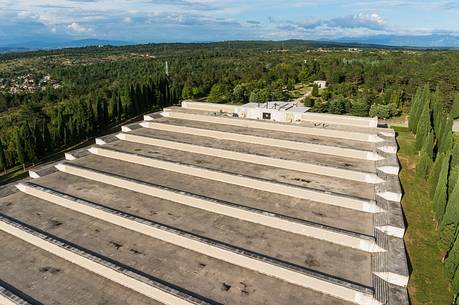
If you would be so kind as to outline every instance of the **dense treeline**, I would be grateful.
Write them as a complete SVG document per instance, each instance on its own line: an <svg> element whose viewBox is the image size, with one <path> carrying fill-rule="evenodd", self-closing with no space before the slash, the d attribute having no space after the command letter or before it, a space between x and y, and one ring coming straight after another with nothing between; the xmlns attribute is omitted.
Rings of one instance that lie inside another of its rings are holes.
<svg viewBox="0 0 459 305"><path fill-rule="evenodd" d="M130 83L120 87L74 98L64 99L56 103L32 104L25 104L13 115L5 116L6 122L2 122L2 136L0 140L0 169L6 170L6 168L19 164L33 163L49 152L78 142L87 139L107 127L121 122L126 119L148 111L165 107L177 103L179 91L171 85L170 80L164 76Z"/></svg>
<svg viewBox="0 0 459 305"><path fill-rule="evenodd" d="M416 147L420 152L420 158L417 164L416 173L419 177L428 179L431 189L432 202L441 238L440 244L443 252L446 276L451 280L453 292L456 296L459 295L459 137L455 137L452 130L453 120L459 118L459 93L455 98L451 107L446 107L442 101L441 92L438 88L433 94L427 84L423 88L419 88L414 96L409 118L409 127L416 136Z"/></svg>
<svg viewBox="0 0 459 305"><path fill-rule="evenodd" d="M444 107L451 107L454 92L459 89L459 56L458 52L378 49L367 48L359 51L307 42L292 41L288 42L227 42L208 44L155 44L120 47L95 47L34 52L0 55L0 80L31 74L33 79L40 79L47 74L60 84L59 88L46 87L31 93L13 93L6 89L0 89L0 159L2 168L35 161L43 155L89 137L100 130L140 113L174 103L181 99L206 97L210 102L229 103L262 102L269 100L286 100L292 98L298 84L308 85L315 80L326 80L329 88L322 90L315 89L305 102L313 111L368 116L391 117L399 114L407 109L417 87L428 82L435 84L441 89Z"/></svg>

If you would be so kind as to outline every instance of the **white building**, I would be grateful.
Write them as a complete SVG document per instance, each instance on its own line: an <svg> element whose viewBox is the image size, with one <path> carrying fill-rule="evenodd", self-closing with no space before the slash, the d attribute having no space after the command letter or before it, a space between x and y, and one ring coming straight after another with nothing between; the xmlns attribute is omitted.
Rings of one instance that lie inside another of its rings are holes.
<svg viewBox="0 0 459 305"><path fill-rule="evenodd" d="M237 115L242 118L254 119L263 120L268 120L282 122L289 122L300 121L303 114L309 111L310 107L298 107L296 102L271 101L273 102L261 103L249 103L237 108L236 111Z"/></svg>
<svg viewBox="0 0 459 305"><path fill-rule="evenodd" d="M459 119L456 119L453 123L453 132L459 132Z"/></svg>
<svg viewBox="0 0 459 305"><path fill-rule="evenodd" d="M320 89L325 89L327 84L327 82L322 80L317 80L319 81L314 81L314 84L319 86L317 87Z"/></svg>

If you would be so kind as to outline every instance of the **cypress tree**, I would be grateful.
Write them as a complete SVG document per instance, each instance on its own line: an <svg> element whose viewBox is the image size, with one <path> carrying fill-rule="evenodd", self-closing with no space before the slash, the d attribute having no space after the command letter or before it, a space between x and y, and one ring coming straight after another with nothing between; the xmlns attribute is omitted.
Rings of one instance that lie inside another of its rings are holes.
<svg viewBox="0 0 459 305"><path fill-rule="evenodd" d="M457 94L454 99L451 111L451 115L453 119L455 119L459 118L459 94Z"/></svg>
<svg viewBox="0 0 459 305"><path fill-rule="evenodd" d="M94 114L94 120L96 125L96 129L100 127L102 125L103 117L103 111L100 98L98 96L95 101L93 112Z"/></svg>
<svg viewBox="0 0 459 305"><path fill-rule="evenodd" d="M26 157L24 149L24 144L23 144L19 130L17 130L15 134L16 153L18 158L19 163L22 164L23 168L24 172L25 171L25 167Z"/></svg>
<svg viewBox="0 0 459 305"><path fill-rule="evenodd" d="M410 111L409 116L409 129L414 133L416 132L418 120L418 114L420 111L421 106L422 108L421 101L421 90L419 87L416 92L414 97L412 98Z"/></svg>
<svg viewBox="0 0 459 305"><path fill-rule="evenodd" d="M85 103L86 123L86 128L85 132L86 138L90 137L93 133L95 128L94 126L95 124L95 119L94 115L93 108L89 100L88 99Z"/></svg>
<svg viewBox="0 0 459 305"><path fill-rule="evenodd" d="M107 103L105 100L101 100L101 126L104 127L108 125L109 119L108 108Z"/></svg>
<svg viewBox="0 0 459 305"><path fill-rule="evenodd" d="M446 276L450 279L454 278L459 265L459 240L458 236L456 236L454 244L447 256L444 263Z"/></svg>
<svg viewBox="0 0 459 305"><path fill-rule="evenodd" d="M441 168L442 170L443 161L446 157L445 153L438 155L436 159L432 168L432 170L429 177L429 181L431 192L431 196L433 197L436 190L436 188L440 174Z"/></svg>
<svg viewBox="0 0 459 305"><path fill-rule="evenodd" d="M7 162L5 154L3 145L1 139L0 141L0 170L4 171L5 175L6 174L7 164Z"/></svg>
<svg viewBox="0 0 459 305"><path fill-rule="evenodd" d="M454 189L452 193L449 198L446 208L444 216L440 225L440 232L442 245L445 251L448 251L453 246L452 244L458 228L459 222L459 179L455 184Z"/></svg>
<svg viewBox="0 0 459 305"><path fill-rule="evenodd" d="M24 151L26 155L27 160L29 160L33 162L36 162L37 158L36 149L36 141L27 123L25 123L23 127L22 137L24 146Z"/></svg>
<svg viewBox="0 0 459 305"><path fill-rule="evenodd" d="M459 293L459 268L457 268L454 276L452 280L452 291L456 298Z"/></svg>
<svg viewBox="0 0 459 305"><path fill-rule="evenodd" d="M448 181L449 163L449 156L443 158L442 163L441 170L439 175L438 182L436 186L434 195L433 200L435 210L438 222L442 221L446 206L447 198L447 185Z"/></svg>
<svg viewBox="0 0 459 305"><path fill-rule="evenodd" d="M42 132L40 126L35 122L33 126L33 129L35 141L35 149L36 153L38 156L42 156L45 150L45 146L46 146L44 142Z"/></svg>
<svg viewBox="0 0 459 305"><path fill-rule="evenodd" d="M425 138L421 151L425 152L430 158L432 161L433 159L434 149L435 145L435 141L434 134L432 130L431 129Z"/></svg>
<svg viewBox="0 0 459 305"><path fill-rule="evenodd" d="M109 101L108 114L109 121L113 121L117 116L117 112L116 97L114 94L110 99Z"/></svg>
<svg viewBox="0 0 459 305"><path fill-rule="evenodd" d="M312 93L311 93L313 97L317 97L319 94L319 88L317 84L314 84L312 89Z"/></svg>
<svg viewBox="0 0 459 305"><path fill-rule="evenodd" d="M421 157L416 166L416 176L422 178L428 177L427 176L432 163L431 157L424 151L421 152Z"/></svg>
<svg viewBox="0 0 459 305"><path fill-rule="evenodd" d="M459 179L459 166L454 166L453 168L450 164L450 172L448 182L448 194L450 195L453 193L456 183Z"/></svg>
<svg viewBox="0 0 459 305"><path fill-rule="evenodd" d="M43 136L43 140L45 147L45 151L51 148L52 147L51 138L49 130L48 125L45 120L44 122L43 120L42 126Z"/></svg>
<svg viewBox="0 0 459 305"><path fill-rule="evenodd" d="M452 122L451 118L448 117L446 120L441 133L440 138L438 138L438 144L439 142L438 149L439 153L446 152L451 149L452 144L453 140L452 127L453 122Z"/></svg>
<svg viewBox="0 0 459 305"><path fill-rule="evenodd" d="M416 149L419 150L421 149L424 143L425 138L428 134L431 129L430 114L430 107L429 103L425 103L423 108L422 113L419 119L416 131Z"/></svg>
<svg viewBox="0 0 459 305"><path fill-rule="evenodd" d="M459 165L459 138L455 138L454 143L453 149L452 152L451 167L454 167Z"/></svg>
<svg viewBox="0 0 459 305"><path fill-rule="evenodd" d="M65 124L63 114L63 110L59 107L57 111L57 139L56 139L59 144L62 144L64 138L65 128Z"/></svg>
<svg viewBox="0 0 459 305"><path fill-rule="evenodd" d="M117 121L118 123L121 122L122 118L123 110L121 99L119 95L117 95L116 103L117 113Z"/></svg>
<svg viewBox="0 0 459 305"><path fill-rule="evenodd" d="M440 129L442 125L444 122L444 114L441 96L441 91L438 87L432 97L431 103L431 107L433 112L433 123L435 134L438 138L440 134Z"/></svg>

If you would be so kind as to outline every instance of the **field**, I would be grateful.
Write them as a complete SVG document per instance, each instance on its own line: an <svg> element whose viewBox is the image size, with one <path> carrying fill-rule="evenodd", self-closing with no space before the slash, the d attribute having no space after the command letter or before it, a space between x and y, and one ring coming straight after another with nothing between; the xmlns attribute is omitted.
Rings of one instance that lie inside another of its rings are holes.
<svg viewBox="0 0 459 305"><path fill-rule="evenodd" d="M404 193L402 203L407 225L407 231L405 237L405 242L408 254L410 273L410 279L408 287L410 298L413 305L448 305L452 303L453 298L452 293L449 288L449 283L445 277L438 244L439 236L434 219L434 213L432 209L432 203L430 199L428 182L423 179L415 177L415 165L418 158L414 146L414 137L406 128L397 128L398 133L397 140L399 146L399 151L398 155L401 165L401 170L400 177Z"/></svg>

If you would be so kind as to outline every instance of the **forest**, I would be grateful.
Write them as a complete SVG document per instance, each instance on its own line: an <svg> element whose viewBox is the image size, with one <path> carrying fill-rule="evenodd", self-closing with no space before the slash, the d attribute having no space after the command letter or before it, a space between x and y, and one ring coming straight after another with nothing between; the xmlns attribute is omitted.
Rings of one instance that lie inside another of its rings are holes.
<svg viewBox="0 0 459 305"><path fill-rule="evenodd" d="M327 80L328 88L314 93L303 101L312 111L388 118L407 113L419 87L429 84L429 91L435 90L443 110L450 111L459 88L459 53L454 51L358 48L297 41L275 42L241 42L240 41L202 44L153 44L117 47L108 46L33 52L0 54L0 170L37 162L43 156L87 139L108 128L137 115L177 103L181 100L203 98L210 102L229 103L263 102L270 100L288 100L294 98L294 88L299 84L307 85L316 80ZM15 79L30 79L29 88L15 90L11 87ZM55 81L59 86L32 87L46 76Z"/></svg>

